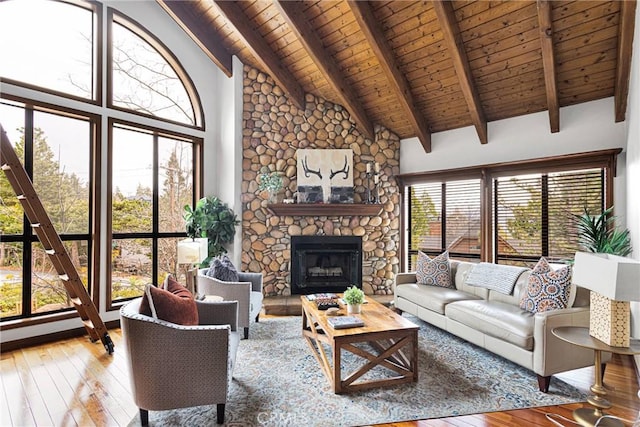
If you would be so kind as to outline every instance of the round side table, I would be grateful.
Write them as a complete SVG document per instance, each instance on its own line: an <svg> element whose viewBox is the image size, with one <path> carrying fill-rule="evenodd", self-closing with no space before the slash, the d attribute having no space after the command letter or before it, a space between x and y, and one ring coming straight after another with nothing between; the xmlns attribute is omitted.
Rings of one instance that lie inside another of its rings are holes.
<svg viewBox="0 0 640 427"><path fill-rule="evenodd" d="M607 393L602 382L602 378L601 355L603 351L616 354L625 355L631 355L640 354L640 340L632 339L629 347L612 347L589 335L589 328L585 327L559 327L553 329L552 332L558 338L574 345L594 350L595 382L590 389L593 395L588 397L588 402L595 408L582 408L576 409L573 413L574 418L580 425L588 427L593 427L603 415L603 410L611 408L611 404L606 398ZM622 427L625 425L620 421L613 418L604 418L598 424L599 427Z"/></svg>

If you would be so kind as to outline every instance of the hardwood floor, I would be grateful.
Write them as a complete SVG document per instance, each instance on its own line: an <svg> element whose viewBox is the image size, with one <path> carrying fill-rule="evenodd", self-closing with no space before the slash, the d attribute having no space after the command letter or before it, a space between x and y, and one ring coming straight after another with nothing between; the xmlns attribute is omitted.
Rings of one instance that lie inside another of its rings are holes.
<svg viewBox="0 0 640 427"><path fill-rule="evenodd" d="M1 394L0 399L0 426L126 426L138 412L131 398L121 333L119 329L109 331L117 349L113 355L108 355L100 343L90 343L87 338L83 337L2 353L0 359ZM554 426L544 415L548 413L555 413L571 419L573 410L586 404L567 405L479 414L420 421L384 424L388 427L454 426L459 427L497 426L501 427L538 426ZM637 396L638 382L632 358L616 356L607 366L605 380L610 399L614 406L608 413L630 420L635 420L640 409L640 401ZM584 390L588 390L593 381L593 368L585 368L558 375L565 381ZM573 424L563 422L567 427Z"/></svg>

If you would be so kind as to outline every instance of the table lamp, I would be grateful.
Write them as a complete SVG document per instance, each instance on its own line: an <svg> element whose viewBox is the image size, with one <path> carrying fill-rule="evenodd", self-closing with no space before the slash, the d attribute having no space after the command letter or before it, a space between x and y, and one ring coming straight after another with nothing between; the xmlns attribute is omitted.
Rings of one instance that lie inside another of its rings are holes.
<svg viewBox="0 0 640 427"><path fill-rule="evenodd" d="M590 297L590 323L589 332L591 336L613 347L630 347L630 301L640 301L640 262L632 259L609 254L576 252L573 273L573 284L591 290Z"/></svg>
<svg viewBox="0 0 640 427"><path fill-rule="evenodd" d="M195 294L195 276L197 273L192 267L197 264L199 264L208 257L208 238L196 238L192 239L185 239L178 242L177 251L178 264L187 265L185 273L186 279L186 286L189 291Z"/></svg>

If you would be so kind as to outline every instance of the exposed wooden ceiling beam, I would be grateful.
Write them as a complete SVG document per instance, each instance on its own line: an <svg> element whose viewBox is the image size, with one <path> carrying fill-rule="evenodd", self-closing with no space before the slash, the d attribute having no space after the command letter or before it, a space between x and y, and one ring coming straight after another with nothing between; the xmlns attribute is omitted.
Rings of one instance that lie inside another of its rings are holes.
<svg viewBox="0 0 640 427"><path fill-rule="evenodd" d="M160 0L156 0L159 4L180 26L209 57L229 78L232 74L232 55L228 52L224 46L222 37L203 19L202 15L196 14L194 5L182 1Z"/></svg>
<svg viewBox="0 0 640 427"><path fill-rule="evenodd" d="M395 56L384 35L380 26L371 9L368 2L360 0L359 1L349 0L348 3L362 31L378 60L392 89L396 95L400 104L411 124L426 153L431 152L431 133L427 121L418 108L414 98L408 81L400 69Z"/></svg>
<svg viewBox="0 0 640 427"><path fill-rule="evenodd" d="M305 93L302 87L286 67L282 65L281 61L271 48L264 40L260 33L252 26L251 21L244 13L239 4L234 1L227 1L215 0L215 4L224 16L238 32L243 39L246 46L260 63L266 72L270 74L271 76L282 89L295 106L303 110L305 109Z"/></svg>
<svg viewBox="0 0 640 427"><path fill-rule="evenodd" d="M632 46L634 36L636 1L620 1L620 23L618 36L617 55L617 62L615 86L614 98L615 108L615 122L624 121L626 116L629 83L631 68Z"/></svg>
<svg viewBox="0 0 640 427"><path fill-rule="evenodd" d="M547 104L551 132L556 133L560 131L559 107L554 50L553 39L553 26L551 12L551 2L547 0L537 0L537 6L538 14L539 32L546 90Z"/></svg>
<svg viewBox="0 0 640 427"><path fill-rule="evenodd" d="M466 101L472 121L476 129L481 143L484 144L488 143L487 123L477 90L472 78L471 70L460 32L451 2L438 0L432 2L444 36L444 39L450 53L463 95Z"/></svg>
<svg viewBox="0 0 640 427"><path fill-rule="evenodd" d="M326 51L321 40L312 27L302 11L303 3L291 1L276 1L275 3L289 26L313 61L337 95L341 104L348 110L362 133L370 139L374 139L374 128L363 107L351 86L347 82L335 61Z"/></svg>

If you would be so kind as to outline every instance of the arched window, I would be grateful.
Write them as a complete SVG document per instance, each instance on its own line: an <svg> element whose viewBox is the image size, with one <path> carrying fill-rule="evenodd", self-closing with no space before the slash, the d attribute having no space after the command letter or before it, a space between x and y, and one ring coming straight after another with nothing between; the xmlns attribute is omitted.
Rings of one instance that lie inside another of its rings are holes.
<svg viewBox="0 0 640 427"><path fill-rule="evenodd" d="M163 118L179 123L201 127L201 112L195 91L186 73L175 58L158 40L142 30L135 23L118 14L110 13L111 21L112 42L109 53L111 72L111 96L110 101L114 107L124 108L144 114Z"/></svg>
<svg viewBox="0 0 640 427"><path fill-rule="evenodd" d="M116 303L142 294L145 284L158 283L168 274L180 275L176 258L177 241L186 237L182 208L202 197L199 178L204 120L199 98L193 83L177 59L159 39L133 20L99 2L79 0L0 0L0 51L4 52L0 65L0 120L34 184L85 285L90 289L98 306L103 307L97 295L107 295L106 309L116 309ZM4 328L15 328L71 316L74 312L61 283L27 222L4 173L0 172L0 318ZM107 47L107 61L101 61L101 47L105 40L113 43ZM50 317L29 322L24 320L45 315ZM106 82L106 93L102 95L102 82ZM159 7L152 1L148 7ZM99 239L106 234L106 242Z"/></svg>

